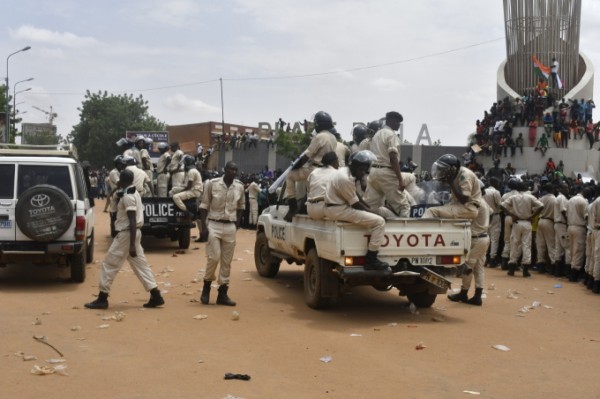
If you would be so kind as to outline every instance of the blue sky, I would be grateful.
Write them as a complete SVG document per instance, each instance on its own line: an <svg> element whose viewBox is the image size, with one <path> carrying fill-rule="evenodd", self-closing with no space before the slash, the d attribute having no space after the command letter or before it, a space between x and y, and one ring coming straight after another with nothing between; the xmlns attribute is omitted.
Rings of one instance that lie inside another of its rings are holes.
<svg viewBox="0 0 600 399"><path fill-rule="evenodd" d="M10 91L16 82L33 77L34 81L17 84L17 92L31 87L30 91L17 94L18 108L25 122L47 122L47 115L31 106L57 112L55 123L60 134L67 135L79 120L78 108L83 103L85 91L141 95L148 101L150 114L170 125L221 120L221 94L218 78L222 79L225 122L255 126L264 121L273 123L280 117L290 122L311 118L316 111L325 110L332 115L342 135L349 140L352 122L375 120L391 110L397 110L404 115L404 137L414 143L424 122L433 140L440 139L444 145L464 145L475 123L496 99L496 70L505 57L503 8L501 0L426 0L318 1L254 0L196 1L192 0L96 1L57 0L51 2L27 0L0 0L6 13L0 14L0 54L7 55L29 45L31 50L11 56L9 63ZM580 49L600 68L600 2L583 1ZM5 66L0 68L0 76L6 75Z"/></svg>

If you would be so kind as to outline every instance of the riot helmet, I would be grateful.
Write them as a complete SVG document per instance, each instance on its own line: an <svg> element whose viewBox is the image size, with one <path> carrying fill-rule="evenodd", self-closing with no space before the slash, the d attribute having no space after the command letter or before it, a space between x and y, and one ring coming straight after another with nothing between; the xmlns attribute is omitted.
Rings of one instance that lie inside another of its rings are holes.
<svg viewBox="0 0 600 399"><path fill-rule="evenodd" d="M433 179L441 181L450 181L456 177L461 166L460 162L456 156L452 154L445 154L440 157L436 160L432 166L431 173Z"/></svg>
<svg viewBox="0 0 600 399"><path fill-rule="evenodd" d="M314 124L315 130L317 133L324 130L328 130L333 128L333 124L332 117L327 112L323 111L320 111L315 114L314 119Z"/></svg>

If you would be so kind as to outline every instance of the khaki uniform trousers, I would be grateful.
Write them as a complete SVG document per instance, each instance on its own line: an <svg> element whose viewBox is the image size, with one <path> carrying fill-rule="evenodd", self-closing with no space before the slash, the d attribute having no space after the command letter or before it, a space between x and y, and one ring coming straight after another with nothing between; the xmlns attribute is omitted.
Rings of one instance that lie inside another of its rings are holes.
<svg viewBox="0 0 600 399"><path fill-rule="evenodd" d="M205 274L202 280L209 281L214 281L217 267L220 262L220 268L217 282L219 285L228 284L231 270L231 263L233 258L236 242L236 227L235 223L224 223L208 220L208 239L206 248L207 258L207 264Z"/></svg>
<svg viewBox="0 0 600 399"><path fill-rule="evenodd" d="M593 271L592 273L594 280L600 280L600 230L596 229L592 231L593 237L593 242L598 245L593 245L593 260L594 258L593 267Z"/></svg>
<svg viewBox="0 0 600 399"><path fill-rule="evenodd" d="M162 173L157 176L157 196L160 197L167 197L168 195L168 185L169 179L170 177L168 173Z"/></svg>
<svg viewBox="0 0 600 399"><path fill-rule="evenodd" d="M290 171L286 177L286 192L287 198L293 199L297 199L296 194L296 181L306 181L309 175L315 168L315 166L309 163L309 161L300 168Z"/></svg>
<svg viewBox="0 0 600 399"><path fill-rule="evenodd" d="M383 206L385 201L394 211L399 217L409 217L410 213L410 204L405 192L398 191L398 180L395 174L391 168L375 168L371 167L368 179L367 188L365 193L364 200L371 209L377 209Z"/></svg>
<svg viewBox="0 0 600 399"><path fill-rule="evenodd" d="M257 198L251 197L249 199L249 224L252 225L256 225L258 220L258 203Z"/></svg>
<svg viewBox="0 0 600 399"><path fill-rule="evenodd" d="M187 207L185 206L184 201L190 199L194 198L198 198L200 197L202 193L198 190L186 190L173 195L173 201L177 207L183 211L187 211Z"/></svg>
<svg viewBox="0 0 600 399"><path fill-rule="evenodd" d="M453 202L451 202L445 205L435 207L427 208L423 215L423 218L436 218L459 219L468 219L473 220L477 215L479 211L478 207L471 203L464 204Z"/></svg>
<svg viewBox="0 0 600 399"><path fill-rule="evenodd" d="M475 280L475 288L484 288L484 279L485 273L484 268L487 250L491 241L488 235L487 237L472 238L470 251L466 263L468 267L472 269L472 273L462 275L462 283L461 287L468 291L474 276Z"/></svg>
<svg viewBox="0 0 600 399"><path fill-rule="evenodd" d="M567 225L563 223L554 223L555 235L555 257L557 262L559 262L564 254L565 258L565 264L571 264L571 254L569 246L569 241L567 231Z"/></svg>
<svg viewBox="0 0 600 399"><path fill-rule="evenodd" d="M522 253L521 265L531 265L531 253L532 231L531 222L527 220L519 220L513 224L510 239L510 254L509 263L517 264Z"/></svg>
<svg viewBox="0 0 600 399"><path fill-rule="evenodd" d="M595 240L594 238L593 231L587 231L586 236L586 251L585 268L585 272L591 275L593 274L594 262L595 264L594 253Z"/></svg>
<svg viewBox="0 0 600 399"><path fill-rule="evenodd" d="M137 256L132 258L129 254L130 242L130 234L129 230L125 230L118 233L113 240L105 258L102 264L99 286L99 291L109 294L113 281L126 259L128 261L133 271L144 287L147 292L157 287L154 276L147 262L141 243L141 233L140 229L136 229L135 245Z"/></svg>
<svg viewBox="0 0 600 399"><path fill-rule="evenodd" d="M498 251L501 231L501 218L499 213L491 214L491 219L489 227L490 243L490 258L493 259L498 255Z"/></svg>
<svg viewBox="0 0 600 399"><path fill-rule="evenodd" d="M581 270L584 265L585 254L586 234L586 226L569 225L567 231L569 239L569 246L571 257L571 268L577 270Z"/></svg>
<svg viewBox="0 0 600 399"><path fill-rule="evenodd" d="M306 207L307 205L307 212L309 217L314 220L320 220L324 218L325 216L325 203L324 201L321 201L317 202L307 202Z"/></svg>
<svg viewBox="0 0 600 399"><path fill-rule="evenodd" d="M536 235L537 263L548 263L553 264L556 262L555 247L555 237L554 224L553 220L540 218L538 224Z"/></svg>
<svg viewBox="0 0 600 399"><path fill-rule="evenodd" d="M178 172L176 172L171 174L171 184L172 188L169 194L171 196L184 190L186 186L184 185L185 173L182 171Z"/></svg>
<svg viewBox="0 0 600 399"><path fill-rule="evenodd" d="M155 195L154 178L154 174L152 170L144 170L144 171L148 177L150 182L149 185L151 191L150 192L151 195L149 196L153 196Z"/></svg>
<svg viewBox="0 0 600 399"><path fill-rule="evenodd" d="M512 231L513 221L511 216L505 216L504 221L504 247L501 256L503 258L508 258L510 257L511 245L511 235Z"/></svg>
<svg viewBox="0 0 600 399"><path fill-rule="evenodd" d="M365 211L355 209L347 205L338 205L334 206L325 206L325 216L332 220L343 221L366 227L370 232L370 239L368 245L368 250L377 252L384 241L384 236L385 220L381 216Z"/></svg>

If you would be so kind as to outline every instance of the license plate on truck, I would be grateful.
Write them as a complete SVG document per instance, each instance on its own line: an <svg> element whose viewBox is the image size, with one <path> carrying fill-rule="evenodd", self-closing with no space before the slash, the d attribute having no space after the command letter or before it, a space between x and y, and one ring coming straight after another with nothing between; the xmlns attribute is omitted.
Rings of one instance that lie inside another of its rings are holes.
<svg viewBox="0 0 600 399"><path fill-rule="evenodd" d="M445 289L450 289L450 282L444 278L444 277L424 268L421 272L420 277L424 280L440 288Z"/></svg>
<svg viewBox="0 0 600 399"><path fill-rule="evenodd" d="M416 257L412 257L411 256L410 261L412 265L434 265L434 257L428 256L418 256Z"/></svg>

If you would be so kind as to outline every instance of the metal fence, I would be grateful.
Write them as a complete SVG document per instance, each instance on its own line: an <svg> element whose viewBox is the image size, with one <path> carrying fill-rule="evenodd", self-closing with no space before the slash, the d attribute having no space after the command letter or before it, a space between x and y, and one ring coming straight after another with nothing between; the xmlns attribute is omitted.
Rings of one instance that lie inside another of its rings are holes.
<svg viewBox="0 0 600 399"><path fill-rule="evenodd" d="M563 89L554 92L559 98L575 86L583 74L579 69L580 64L579 51L581 0L504 0L504 9L507 57L505 73L507 83L520 95L534 88L539 79L534 70L532 56L536 57L542 64L549 67L554 57L559 63L558 74L563 84Z"/></svg>

